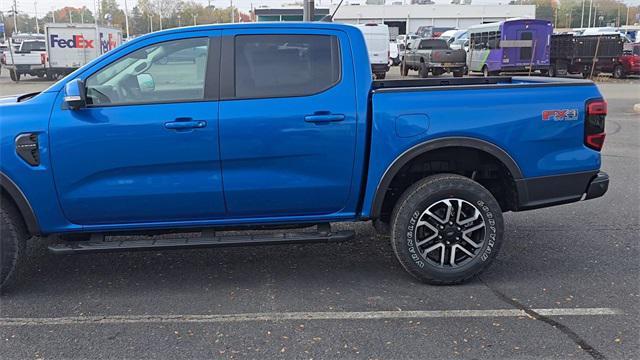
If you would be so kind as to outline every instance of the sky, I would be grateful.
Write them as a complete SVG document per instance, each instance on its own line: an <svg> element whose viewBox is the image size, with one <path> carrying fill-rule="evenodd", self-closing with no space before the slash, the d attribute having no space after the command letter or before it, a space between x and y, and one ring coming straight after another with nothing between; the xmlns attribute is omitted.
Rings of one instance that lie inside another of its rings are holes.
<svg viewBox="0 0 640 360"><path fill-rule="evenodd" d="M37 11L39 17L55 8L60 8L66 6L80 7L85 6L93 12L94 6L94 0L16 0L19 12L25 12L34 17L36 10L35 3L37 3ZM211 0L211 4L217 7L226 7L230 5L230 1L232 1L236 7L247 12L251 7L251 3L255 7L262 5L273 7L278 7L283 4L295 2L293 0ZM510 0L473 0L473 4L506 4ZM333 3L337 4L340 0L315 0L317 7L328 7ZM6 11L12 8L13 0L0 0L0 10ZM627 5L640 5L640 0L623 0ZM129 8L131 8L137 4L137 0L126 0ZM438 4L449 4L451 0L433 0ZM194 0L204 5L208 4L208 0ZM125 0L117 0L122 8L124 9ZM344 0L347 1L364 3L366 0ZM389 4L391 0L386 0Z"/></svg>

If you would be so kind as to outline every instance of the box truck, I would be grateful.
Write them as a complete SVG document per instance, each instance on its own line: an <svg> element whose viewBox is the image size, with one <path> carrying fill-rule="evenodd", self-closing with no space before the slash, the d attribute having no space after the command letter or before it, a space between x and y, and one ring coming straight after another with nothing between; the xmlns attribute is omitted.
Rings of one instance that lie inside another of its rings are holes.
<svg viewBox="0 0 640 360"><path fill-rule="evenodd" d="M47 76L52 79L57 79L60 75L64 76L99 56L122 44L122 31L119 29L88 24L49 23L45 25L46 45L48 60Z"/></svg>

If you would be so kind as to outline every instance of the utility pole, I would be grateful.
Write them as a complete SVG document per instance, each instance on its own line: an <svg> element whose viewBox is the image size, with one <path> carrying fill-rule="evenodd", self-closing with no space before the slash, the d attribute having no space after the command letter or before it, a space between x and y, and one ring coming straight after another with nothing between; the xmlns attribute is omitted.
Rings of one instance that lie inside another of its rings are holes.
<svg viewBox="0 0 640 360"><path fill-rule="evenodd" d="M55 16L55 9L52 5L52 11L51 9L52 17L52 21L55 25L56 21Z"/></svg>
<svg viewBox="0 0 640 360"><path fill-rule="evenodd" d="M98 17L100 16L99 7L100 6L98 2L98 0L94 0L94 22L96 27L98 24Z"/></svg>
<svg viewBox="0 0 640 360"><path fill-rule="evenodd" d="M627 6L627 13L625 25L627 25L628 27L629 23L630 7L629 5L625 5Z"/></svg>
<svg viewBox="0 0 640 360"><path fill-rule="evenodd" d="M235 21L234 15L233 0L230 0L231 19L231 23L234 23Z"/></svg>
<svg viewBox="0 0 640 360"><path fill-rule="evenodd" d="M582 9L581 16L580 27L583 28L584 26L584 13L585 1L587 0L582 0Z"/></svg>
<svg viewBox="0 0 640 360"><path fill-rule="evenodd" d="M589 11L589 15L588 26L586 27L591 27L591 19L593 3L593 0L590 0Z"/></svg>
<svg viewBox="0 0 640 360"><path fill-rule="evenodd" d="M308 22L314 21L314 17L315 7L314 0L303 0L303 21Z"/></svg>
<svg viewBox="0 0 640 360"><path fill-rule="evenodd" d="M125 11L124 9L125 15L125 19L126 35L128 41L130 35L129 30L128 10L127 0L125 0L124 3Z"/></svg>
<svg viewBox="0 0 640 360"><path fill-rule="evenodd" d="M83 9L82 7L80 14L81 19L81 23L84 24L84 18L85 8L83 5Z"/></svg>
<svg viewBox="0 0 640 360"><path fill-rule="evenodd" d="M38 17L37 12L37 1L34 1L35 18L36 30L37 33L40 33Z"/></svg>
<svg viewBox="0 0 640 360"><path fill-rule="evenodd" d="M195 27L197 24L197 19L196 21L197 17L197 14L194 14L193 17L193 23Z"/></svg>
<svg viewBox="0 0 640 360"><path fill-rule="evenodd" d="M14 0L13 10L13 14L14 28L13 32L16 33L18 32L17 17L18 13L17 8L17 0Z"/></svg>

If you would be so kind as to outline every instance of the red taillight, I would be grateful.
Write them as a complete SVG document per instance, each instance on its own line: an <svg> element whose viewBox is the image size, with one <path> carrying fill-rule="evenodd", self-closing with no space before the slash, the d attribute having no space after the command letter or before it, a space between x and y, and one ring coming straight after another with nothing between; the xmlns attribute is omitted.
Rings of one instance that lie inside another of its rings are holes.
<svg viewBox="0 0 640 360"><path fill-rule="evenodd" d="M606 101L598 99L599 100L593 100L588 102L586 108L584 142L586 146L597 151L601 150L604 144L605 136L605 118L607 114L607 105Z"/></svg>
<svg viewBox="0 0 640 360"><path fill-rule="evenodd" d="M606 115L607 113L607 105L606 101L599 100L597 101L593 101L588 104L587 109L587 114L588 116L593 115Z"/></svg>
<svg viewBox="0 0 640 360"><path fill-rule="evenodd" d="M46 63L47 58L47 54L46 53L42 53L40 54L41 60L41 64L45 65Z"/></svg>
<svg viewBox="0 0 640 360"><path fill-rule="evenodd" d="M585 141L586 145L596 150L601 150L604 144L606 133L603 132L603 133L591 135L587 135Z"/></svg>

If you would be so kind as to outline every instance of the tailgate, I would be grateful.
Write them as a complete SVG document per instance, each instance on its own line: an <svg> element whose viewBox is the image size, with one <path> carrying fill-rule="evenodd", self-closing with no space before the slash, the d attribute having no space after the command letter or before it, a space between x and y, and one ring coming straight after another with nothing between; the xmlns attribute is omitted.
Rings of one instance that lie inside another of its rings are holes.
<svg viewBox="0 0 640 360"><path fill-rule="evenodd" d="M6 60L7 64L22 65L30 65L41 64L41 58L40 54L30 53L13 53L13 56L9 51L6 55Z"/></svg>
<svg viewBox="0 0 640 360"><path fill-rule="evenodd" d="M466 59L466 55L465 51L460 49L456 50L448 49L450 50L431 50L431 63L439 63L456 64L465 63Z"/></svg>

